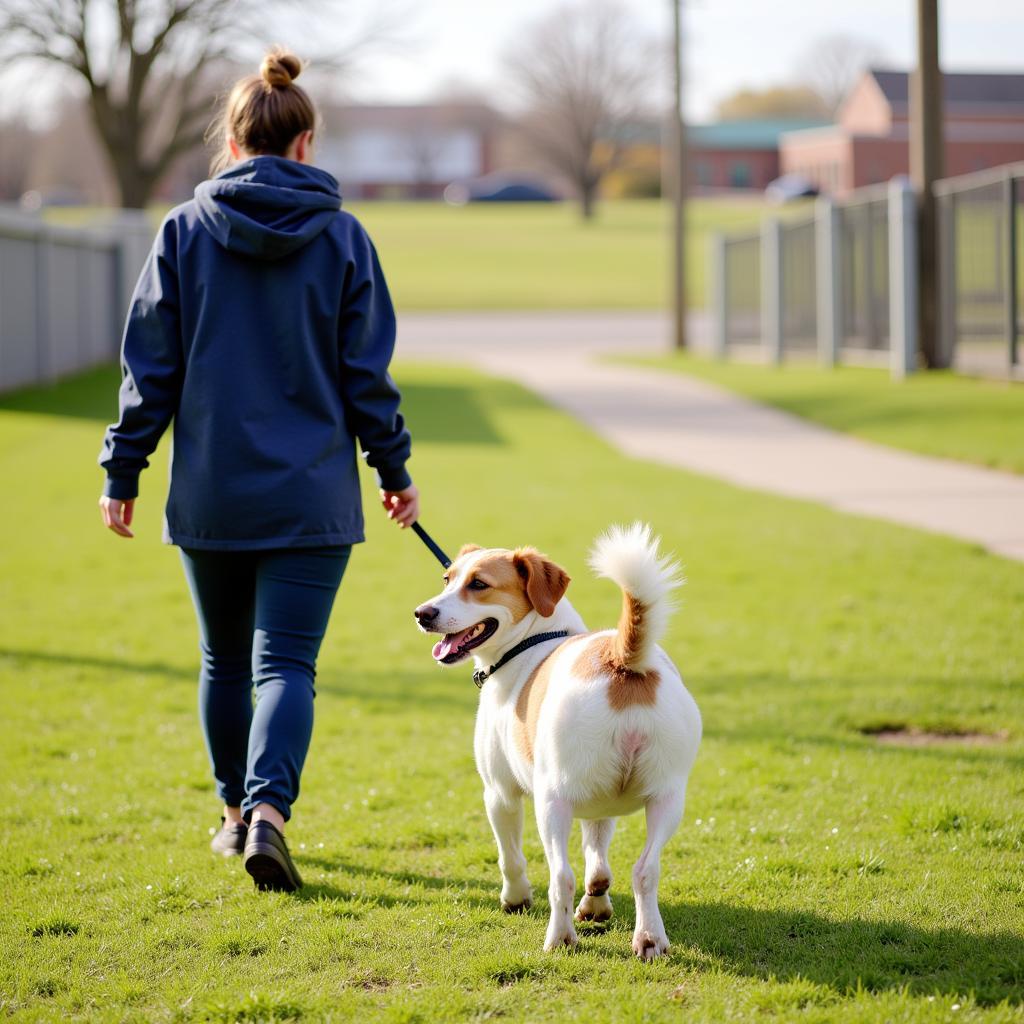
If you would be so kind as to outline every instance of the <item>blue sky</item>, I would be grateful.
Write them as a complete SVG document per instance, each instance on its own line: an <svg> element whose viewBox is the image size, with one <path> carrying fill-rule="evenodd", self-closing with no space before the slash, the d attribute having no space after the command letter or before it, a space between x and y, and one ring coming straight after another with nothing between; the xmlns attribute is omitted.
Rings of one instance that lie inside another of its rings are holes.
<svg viewBox="0 0 1024 1024"><path fill-rule="evenodd" d="M914 0L720 0L690 0L687 4L688 115L699 121L709 116L716 100L744 85L760 86L798 78L800 60L815 39L839 33L863 36L875 42L893 66L908 67L914 57ZM496 81L499 57L506 43L532 19L558 8L560 0L424 0L415 10L413 43L407 56L379 58L369 63L351 86L360 99L414 100L424 98L446 80L456 78L486 86ZM1019 0L940 0L941 56L946 70L1024 70L1024 3ZM627 0L630 11L653 32L669 32L671 0ZM370 7L373 1L354 0L353 7Z"/></svg>

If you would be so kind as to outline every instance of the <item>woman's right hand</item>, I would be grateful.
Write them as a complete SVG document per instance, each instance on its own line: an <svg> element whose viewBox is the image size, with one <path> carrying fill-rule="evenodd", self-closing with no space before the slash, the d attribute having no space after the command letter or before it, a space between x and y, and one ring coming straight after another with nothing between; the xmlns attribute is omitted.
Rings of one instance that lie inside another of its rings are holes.
<svg viewBox="0 0 1024 1024"><path fill-rule="evenodd" d="M419 492L416 485L412 484L401 491L380 490L381 501L388 518L397 522L402 529L412 525L419 517Z"/></svg>
<svg viewBox="0 0 1024 1024"><path fill-rule="evenodd" d="M102 495L99 501L103 521L105 526L120 536L131 539L134 535L130 528L133 516L135 498L125 501Z"/></svg>

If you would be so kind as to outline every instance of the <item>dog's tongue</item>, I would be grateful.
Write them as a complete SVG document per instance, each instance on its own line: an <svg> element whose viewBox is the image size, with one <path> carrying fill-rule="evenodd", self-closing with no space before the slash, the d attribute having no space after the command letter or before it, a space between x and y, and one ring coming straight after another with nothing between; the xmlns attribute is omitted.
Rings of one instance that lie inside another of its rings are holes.
<svg viewBox="0 0 1024 1024"><path fill-rule="evenodd" d="M453 634L448 634L433 647L432 654L435 660L442 660L458 648L462 640L466 638L467 634L471 632L473 627Z"/></svg>

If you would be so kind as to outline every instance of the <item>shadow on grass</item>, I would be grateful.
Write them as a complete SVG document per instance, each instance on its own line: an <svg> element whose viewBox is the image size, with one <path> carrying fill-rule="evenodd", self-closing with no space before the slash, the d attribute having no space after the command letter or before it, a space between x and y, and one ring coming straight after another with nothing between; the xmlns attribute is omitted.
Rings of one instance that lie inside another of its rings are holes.
<svg viewBox="0 0 1024 1024"><path fill-rule="evenodd" d="M451 444L477 444L500 445L505 443L480 399L481 387L486 387L487 394L504 405L515 401L515 393L485 385L431 384L413 383L404 386L402 408L416 441ZM46 386L32 387L0 395L0 412L6 411L78 418L106 424L116 419L120 372L116 365L108 364Z"/></svg>
<svg viewBox="0 0 1024 1024"><path fill-rule="evenodd" d="M71 666L132 674L146 674L161 675L192 679L196 678L198 673L198 659L194 668L187 668L162 662L142 662L121 658L105 657L76 653L67 653L0 647L0 658L8 658L45 664Z"/></svg>
<svg viewBox="0 0 1024 1024"><path fill-rule="evenodd" d="M500 445L505 443L478 399L479 387L469 387L452 384L416 384L402 385L402 410L408 422L415 441L452 444L479 444Z"/></svg>
<svg viewBox="0 0 1024 1024"><path fill-rule="evenodd" d="M89 420L105 424L117 418L117 391L120 381L120 371L115 364L107 364L47 386L29 388L0 395L0 412L7 411L69 417Z"/></svg>
<svg viewBox="0 0 1024 1024"><path fill-rule="evenodd" d="M368 867L340 857L302 855L300 863L314 865L323 870L334 871L365 878L382 880L388 884L406 887L417 886L434 891L458 891L460 899L474 906L489 910L498 909L499 902L500 881L456 878L447 875L435 876L407 870L388 871L378 867ZM298 894L302 899L313 900L325 896L348 900L353 900L353 894L324 883L307 884ZM387 907L418 902L406 889L400 898L378 893L367 894L359 893L355 898Z"/></svg>
<svg viewBox="0 0 1024 1024"><path fill-rule="evenodd" d="M698 969L708 956L732 973L763 980L793 981L801 978L845 994L861 989L873 992L904 990L913 995L974 996L978 1003L988 1006L1005 1000L1016 1006L1024 1002L1024 937L1010 933L977 934L951 928L932 930L895 922L856 920L832 920L811 912L755 909L721 903L693 904L662 904L661 910L677 955L696 959Z"/></svg>

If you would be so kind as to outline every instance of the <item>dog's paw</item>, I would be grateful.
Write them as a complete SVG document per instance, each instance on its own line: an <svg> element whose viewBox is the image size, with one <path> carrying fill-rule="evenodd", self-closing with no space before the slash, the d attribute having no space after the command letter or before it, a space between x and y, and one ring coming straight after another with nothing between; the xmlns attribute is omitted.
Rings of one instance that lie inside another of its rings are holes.
<svg viewBox="0 0 1024 1024"><path fill-rule="evenodd" d="M667 953L669 949L669 942L664 932L657 933L644 929L637 929L634 933L632 944L632 948L637 957L643 960L653 960Z"/></svg>
<svg viewBox="0 0 1024 1024"><path fill-rule="evenodd" d="M532 904L532 889L524 873L519 879L513 881L505 880L501 892L501 904L502 910L508 913L521 913L530 908Z"/></svg>
<svg viewBox="0 0 1024 1024"><path fill-rule="evenodd" d="M545 939L544 948L545 952L551 952L565 947L572 948L576 946L578 942L575 930L570 920L567 924L557 924L553 922L549 925Z"/></svg>
<svg viewBox="0 0 1024 1024"><path fill-rule="evenodd" d="M501 908L505 913L514 914L523 913L530 909L532 905L532 900L528 895L525 899L517 903L510 902L504 899L501 900Z"/></svg>
<svg viewBox="0 0 1024 1024"><path fill-rule="evenodd" d="M588 893L583 896L575 912L575 919L580 922L587 921L600 923L608 920L612 917L613 911L612 902L609 896L605 893L598 895L592 895Z"/></svg>

